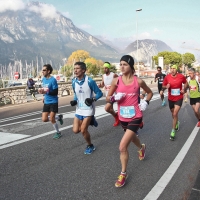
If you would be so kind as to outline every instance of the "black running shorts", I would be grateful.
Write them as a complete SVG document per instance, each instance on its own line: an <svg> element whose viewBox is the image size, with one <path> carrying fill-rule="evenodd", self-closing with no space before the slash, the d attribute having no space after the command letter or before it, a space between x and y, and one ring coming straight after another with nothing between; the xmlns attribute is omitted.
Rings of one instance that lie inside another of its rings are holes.
<svg viewBox="0 0 200 200"><path fill-rule="evenodd" d="M50 113L51 112L58 113L58 103L54 103L56 104L44 104L43 108L43 112L49 112Z"/></svg>
<svg viewBox="0 0 200 200"><path fill-rule="evenodd" d="M169 104L169 108L172 109L174 108L174 105L177 105L181 107L182 105L183 99L181 99L177 101L172 101L168 99Z"/></svg>
<svg viewBox="0 0 200 200"><path fill-rule="evenodd" d="M124 130L125 132L127 128L128 129L134 132L135 133L138 131L139 127L140 123L141 125L142 119L143 118L138 118L134 119L132 121L128 122L120 121L120 123L122 127Z"/></svg>
<svg viewBox="0 0 200 200"><path fill-rule="evenodd" d="M195 105L196 103L200 103L200 97L198 98L190 98L190 105Z"/></svg>

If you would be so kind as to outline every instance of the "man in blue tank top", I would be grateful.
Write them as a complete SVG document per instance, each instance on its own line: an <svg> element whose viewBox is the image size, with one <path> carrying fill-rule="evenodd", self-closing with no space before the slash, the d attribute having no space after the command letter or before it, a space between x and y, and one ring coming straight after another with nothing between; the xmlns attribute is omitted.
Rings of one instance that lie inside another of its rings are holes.
<svg viewBox="0 0 200 200"><path fill-rule="evenodd" d="M90 134L89 134L88 130L88 126L91 125L97 126L94 116L95 112L95 106L94 102L96 101L103 96L103 95L101 91L98 87L95 81L86 75L85 74L86 70L86 66L84 62L76 62L74 65L74 73L75 77L72 82L72 86L74 91L74 100L70 102L71 106L75 106L76 104L76 111L74 120L73 125L73 133L77 133L81 132L83 136L87 143L87 146L84 152L84 154L91 154L95 149L94 145L91 142ZM93 96L93 94L94 93L97 95Z"/></svg>

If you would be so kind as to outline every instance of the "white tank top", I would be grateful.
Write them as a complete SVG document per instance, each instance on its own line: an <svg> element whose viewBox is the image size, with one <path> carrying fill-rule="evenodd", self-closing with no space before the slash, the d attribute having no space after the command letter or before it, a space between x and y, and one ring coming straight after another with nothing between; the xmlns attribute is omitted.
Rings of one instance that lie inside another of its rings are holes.
<svg viewBox="0 0 200 200"><path fill-rule="evenodd" d="M109 90L111 86L112 81L114 77L114 73L112 72L111 71L109 75L104 74L103 77L105 88L105 95L107 96Z"/></svg>
<svg viewBox="0 0 200 200"><path fill-rule="evenodd" d="M94 101L93 104L91 106L87 106L85 103L85 99L88 98L92 98L93 96L93 94L88 84L88 76L85 76L85 80L82 86L77 83L75 83L75 92L78 100L77 103L76 110L76 114L83 116L91 116L95 114L95 112Z"/></svg>

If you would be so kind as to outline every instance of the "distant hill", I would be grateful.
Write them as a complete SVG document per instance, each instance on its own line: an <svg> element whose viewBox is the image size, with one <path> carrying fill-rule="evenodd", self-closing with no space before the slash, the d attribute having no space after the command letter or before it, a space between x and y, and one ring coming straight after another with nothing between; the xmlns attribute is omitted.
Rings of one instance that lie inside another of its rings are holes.
<svg viewBox="0 0 200 200"><path fill-rule="evenodd" d="M154 40L146 39L144 40L138 40L138 61L143 62L148 62L151 57L156 55L160 52L165 51L173 51L167 44L159 40ZM127 54L132 55L137 61L137 41L134 41L134 42L127 46L127 48L122 52L125 54Z"/></svg>
<svg viewBox="0 0 200 200"><path fill-rule="evenodd" d="M110 61L118 59L118 54L116 50L105 43L94 37L88 33L76 27L70 19L65 17L58 12L55 17L45 17L40 14L42 13L36 12L45 4L37 2L32 2L27 4L27 6L24 10L16 11L7 11L0 14L0 64L4 65L14 61L15 60L20 60L29 62L36 62L36 56L39 61L42 59L45 63L50 63L50 61L57 66L64 63L63 62L62 58L66 58L74 51L81 49L88 51L90 55L98 59L106 60L110 60Z"/></svg>

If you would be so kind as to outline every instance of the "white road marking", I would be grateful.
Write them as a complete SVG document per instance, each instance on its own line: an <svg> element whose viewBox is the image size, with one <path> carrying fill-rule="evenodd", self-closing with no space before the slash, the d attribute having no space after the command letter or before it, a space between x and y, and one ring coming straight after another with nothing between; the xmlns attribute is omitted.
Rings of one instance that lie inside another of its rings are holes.
<svg viewBox="0 0 200 200"><path fill-rule="evenodd" d="M143 200L154 200L158 199L160 195L161 195L165 188L168 184L172 178L182 162L190 148L199 130L199 127L196 127L196 125L189 137L180 151L169 167L163 175L156 184L147 195Z"/></svg>
<svg viewBox="0 0 200 200"><path fill-rule="evenodd" d="M15 134L10 133L0 132L0 145L7 143L8 143L21 139L32 136L30 135Z"/></svg>

